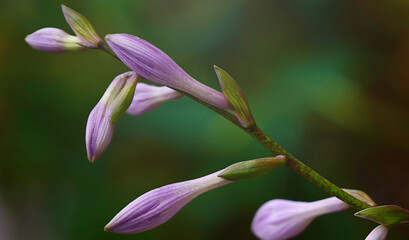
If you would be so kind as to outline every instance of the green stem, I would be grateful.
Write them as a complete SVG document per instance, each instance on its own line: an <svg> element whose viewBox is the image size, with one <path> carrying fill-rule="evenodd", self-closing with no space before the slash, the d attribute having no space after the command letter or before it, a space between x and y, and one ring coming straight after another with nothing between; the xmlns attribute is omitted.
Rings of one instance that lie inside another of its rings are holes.
<svg viewBox="0 0 409 240"><path fill-rule="evenodd" d="M234 115L227 111L215 107L185 92L175 89L173 89L189 97L203 105L219 114L228 120L253 137L267 149L276 155L284 155L288 157L286 166L323 190L329 194L338 198L357 210L362 210L371 206L349 194L310 168L287 151L265 133L256 125L248 127L243 127ZM118 58L112 51L107 44L103 43L101 49L118 59Z"/></svg>
<svg viewBox="0 0 409 240"><path fill-rule="evenodd" d="M370 207L369 205L346 192L313 170L290 153L282 147L265 133L256 125L246 128L242 126L235 116L229 112L215 107L189 94L182 92L182 93L203 105L219 114L253 137L267 149L271 152L276 155L283 155L287 156L287 162L286 166L303 177L317 186L324 191L333 196L335 196L357 210L361 210ZM176 90L180 92L182 91Z"/></svg>
<svg viewBox="0 0 409 240"><path fill-rule="evenodd" d="M254 138L273 153L277 155L284 155L288 158L286 166L303 177L317 186L329 194L338 198L357 210L361 210L370 207L369 205L362 201L349 194L313 170L295 157L283 148L260 129L256 126L250 133Z"/></svg>

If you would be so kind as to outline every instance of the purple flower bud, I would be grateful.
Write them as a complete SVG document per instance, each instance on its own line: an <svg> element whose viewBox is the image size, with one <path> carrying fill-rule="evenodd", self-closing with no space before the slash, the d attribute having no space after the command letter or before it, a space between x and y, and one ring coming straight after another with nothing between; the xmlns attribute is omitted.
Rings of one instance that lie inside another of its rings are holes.
<svg viewBox="0 0 409 240"><path fill-rule="evenodd" d="M109 86L101 99L91 112L88 118L86 130L86 145L88 158L92 163L103 153L111 141L116 122L125 112L131 103L139 76L133 72L126 72L116 77Z"/></svg>
<svg viewBox="0 0 409 240"><path fill-rule="evenodd" d="M208 175L200 178L168 185L152 190L139 197L129 204L123 209L106 225L105 230L107 231L126 234L142 232L157 227L170 219L183 207L193 199L203 193L212 189L231 183L231 181L221 178L217 176L221 171Z"/></svg>
<svg viewBox="0 0 409 240"><path fill-rule="evenodd" d="M386 239L386 238L389 228L383 225L380 225L378 226L372 230L370 234L364 239L366 240L382 240Z"/></svg>
<svg viewBox="0 0 409 240"><path fill-rule="evenodd" d="M344 210L348 208L349 206L337 198L335 197L334 197L312 202L302 202L279 199L269 201L262 205L257 211L254 217L251 228L253 233L259 238L265 240L280 240L292 238L302 232L310 223L313 219L321 215Z"/></svg>
<svg viewBox="0 0 409 240"><path fill-rule="evenodd" d="M26 37L25 40L29 45L35 49L42 51L48 52L59 53L76 50L81 50L85 48L81 45L81 41L78 37L70 35L64 31L60 29L48 27L49 28L44 28L40 29Z"/></svg>
<svg viewBox="0 0 409 240"><path fill-rule="evenodd" d="M201 83L191 77L165 53L150 43L138 37L127 34L110 34L105 37L108 44L121 61L134 71L145 78L156 83L181 90L202 100L216 107L223 109L230 109L231 107L224 94Z"/></svg>
<svg viewBox="0 0 409 240"><path fill-rule="evenodd" d="M177 99L183 96L183 94L177 92L169 88L164 86L160 87L143 83L139 83L136 87L133 100L127 111L127 113L134 115L139 115L156 108L166 101L171 100Z"/></svg>

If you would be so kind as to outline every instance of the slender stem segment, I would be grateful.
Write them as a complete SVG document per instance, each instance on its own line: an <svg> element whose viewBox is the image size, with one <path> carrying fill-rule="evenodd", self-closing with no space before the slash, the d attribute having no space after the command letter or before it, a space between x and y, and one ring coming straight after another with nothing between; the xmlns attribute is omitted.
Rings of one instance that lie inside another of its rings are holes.
<svg viewBox="0 0 409 240"><path fill-rule="evenodd" d="M243 127L234 115L227 111L217 108L202 101L182 91L182 93L205 106L219 114L228 120L253 137L267 149L276 155L284 155L288 157L286 166L303 177L317 186L321 189L329 194L338 198L357 210L361 210L367 208L371 206L349 194L313 170L290 153L282 147L265 133L256 125L251 126L247 128Z"/></svg>
<svg viewBox="0 0 409 240"><path fill-rule="evenodd" d="M288 157L287 164L286 166L295 172L302 176L309 181L313 183L321 189L333 196L335 196L357 210L361 210L370 207L369 205L347 193L337 186L313 170L295 157L283 148L260 129L256 126L254 130L250 132L251 137L252 136L264 146L273 153L277 155L281 154Z"/></svg>
<svg viewBox="0 0 409 240"><path fill-rule="evenodd" d="M284 155L288 158L286 166L323 190L329 194L338 198L357 210L362 210L371 206L349 194L310 168L287 151L265 133L255 124L249 127L243 127L234 115L229 112L213 106L185 92L175 89L173 89L187 96L203 105L219 114L228 120L253 137L267 149L276 155ZM112 52L106 44L102 48L104 51L118 59Z"/></svg>

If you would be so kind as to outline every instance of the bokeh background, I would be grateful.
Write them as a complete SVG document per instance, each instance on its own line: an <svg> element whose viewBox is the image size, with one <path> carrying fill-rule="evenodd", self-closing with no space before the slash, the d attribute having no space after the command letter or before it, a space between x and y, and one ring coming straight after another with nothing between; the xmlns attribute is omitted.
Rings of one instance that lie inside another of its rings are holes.
<svg viewBox="0 0 409 240"><path fill-rule="evenodd" d="M219 86L212 67L214 63L229 72L247 93L253 113L260 127L283 146L310 166L342 187L360 189L367 192L380 204L397 204L409 209L409 2L401 0L379 1L266 0L262 1L238 0L177 1L99 0L67 0L63 2L47 0L2 0L0 7L0 239L121 239L255 239L250 230L250 223L257 208L266 201L275 198L311 201L327 197L325 193L287 169L280 169L260 178L242 181L209 192L194 200L171 220L158 228L137 235L120 235L104 232L102 227L129 202L152 188L205 175L238 161L271 156L261 145L224 119L188 98L166 103L156 110L138 117L126 115L118 122L113 141L103 156L94 164L87 162L84 137L87 117L113 78L128 68L101 51L89 51L61 54L43 53L30 48L24 41L25 36L42 27L57 27L72 33L61 14L60 3L64 4L86 15L101 36L110 33L124 32L137 35L160 47L195 78L215 88ZM297 239L364 239L376 224L354 217L353 210L317 218ZM391 230L388 239L409 239L408 227L401 226Z"/></svg>

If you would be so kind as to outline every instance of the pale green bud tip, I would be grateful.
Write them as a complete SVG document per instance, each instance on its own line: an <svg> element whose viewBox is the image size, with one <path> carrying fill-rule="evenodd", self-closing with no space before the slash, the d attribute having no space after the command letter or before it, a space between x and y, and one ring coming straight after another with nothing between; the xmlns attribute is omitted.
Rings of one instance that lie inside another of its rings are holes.
<svg viewBox="0 0 409 240"><path fill-rule="evenodd" d="M392 226L398 224L405 224L409 223L409 211L399 206L395 205L381 205L383 206L378 206L367 208L355 213L355 216L363 218L383 225L388 226Z"/></svg>
<svg viewBox="0 0 409 240"><path fill-rule="evenodd" d="M103 47L104 43L98 35L91 24L86 17L70 8L66 7L65 5L61 5L64 16L67 22L75 33L77 37L81 39L82 45L91 48L98 48Z"/></svg>
<svg viewBox="0 0 409 240"><path fill-rule="evenodd" d="M349 189L341 189L356 198L362 201L371 206L375 206L377 205L374 201L368 194L364 192L359 190Z"/></svg>
<svg viewBox="0 0 409 240"><path fill-rule="evenodd" d="M122 89L120 89L116 96L112 99L111 106L111 116L110 120L112 124L115 122L124 114L131 104L133 99L136 86L140 76L133 72L129 72L124 74L120 76L120 80L123 85Z"/></svg>
<svg viewBox="0 0 409 240"><path fill-rule="evenodd" d="M274 157L262 158L258 159L239 162L232 165L223 170L218 176L228 180L234 181L236 180L252 178L262 176L275 169L285 166L287 158L282 155Z"/></svg>
<svg viewBox="0 0 409 240"><path fill-rule="evenodd" d="M227 72L215 65L214 66L215 71L220 83L220 85L225 96L229 102L232 108L233 113L236 115L241 125L246 128L250 127L255 125L255 121L253 117L248 103L247 98L244 92L238 84Z"/></svg>
<svg viewBox="0 0 409 240"><path fill-rule="evenodd" d="M26 37L25 40L29 45L35 49L46 52L61 53L69 51L81 50L85 48L81 45L81 41L78 37L70 35L64 31L57 28L48 27L46 28L42 28L31 34Z"/></svg>
<svg viewBox="0 0 409 240"><path fill-rule="evenodd" d="M116 122L125 112L131 104L137 82L138 82L139 76L133 72L127 72L116 77L109 86L101 99L91 112L87 121L86 134L86 143L88 159L92 162L99 158L108 146L112 138Z"/></svg>

